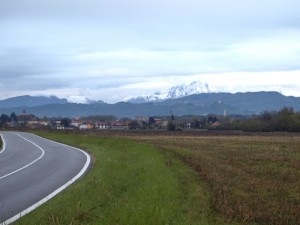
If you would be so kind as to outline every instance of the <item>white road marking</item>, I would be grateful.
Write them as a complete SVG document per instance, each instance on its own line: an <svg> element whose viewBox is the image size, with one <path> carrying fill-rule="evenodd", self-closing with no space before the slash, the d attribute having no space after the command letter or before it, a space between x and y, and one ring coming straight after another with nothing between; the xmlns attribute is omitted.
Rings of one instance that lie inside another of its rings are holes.
<svg viewBox="0 0 300 225"><path fill-rule="evenodd" d="M7 225L14 222L19 219L23 216L29 213L52 198L58 194L73 183L83 175L87 170L91 162L91 158L89 154L78 148L70 146L44 138L42 139L56 143L57 143L64 146L70 147L76 150L81 152L85 155L87 159L85 164L79 173L73 178L59 188L54 191L44 198L23 211L14 216L2 223L0 225ZM24 138L25 137L22 137L26 140L28 140ZM29 141L32 143L34 142Z"/></svg>
<svg viewBox="0 0 300 225"><path fill-rule="evenodd" d="M19 134L15 134L22 138L28 142L32 144L38 148L42 151L42 154L36 159L24 166L3 176L0 177L0 181L1 180L5 178L21 171L32 165L44 157L45 153L44 149L39 146L33 142L27 139Z"/></svg>
<svg viewBox="0 0 300 225"><path fill-rule="evenodd" d="M6 143L1 133L0 132L0 137L2 140L2 149L0 150L0 154L2 154L6 149Z"/></svg>

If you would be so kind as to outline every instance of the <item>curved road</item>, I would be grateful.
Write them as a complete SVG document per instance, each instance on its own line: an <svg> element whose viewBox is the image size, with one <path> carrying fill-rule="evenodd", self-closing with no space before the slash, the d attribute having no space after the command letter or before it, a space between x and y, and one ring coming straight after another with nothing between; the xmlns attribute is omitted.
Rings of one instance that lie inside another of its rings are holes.
<svg viewBox="0 0 300 225"><path fill-rule="evenodd" d="M69 146L45 139L30 133L12 132L0 132L4 143L2 150L0 150L0 224L8 224L13 222L22 216L33 210L60 192L84 174L87 170L91 161L90 156L81 150Z"/></svg>

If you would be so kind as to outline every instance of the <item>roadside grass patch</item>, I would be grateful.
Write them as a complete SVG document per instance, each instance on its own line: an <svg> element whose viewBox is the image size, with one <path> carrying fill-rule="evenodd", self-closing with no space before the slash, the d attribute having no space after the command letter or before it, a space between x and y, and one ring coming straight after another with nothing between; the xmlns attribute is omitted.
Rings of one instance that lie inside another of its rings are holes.
<svg viewBox="0 0 300 225"><path fill-rule="evenodd" d="M179 137L161 137L157 136L145 137L134 137L142 142L150 143L163 151L175 154L196 171L201 179L209 185L211 191L212 207L216 213L220 213L229 221L238 221L243 224L278 225L298 225L300 220L300 136L283 137L277 136L272 137L252 136L241 136Z"/></svg>
<svg viewBox="0 0 300 225"><path fill-rule="evenodd" d="M54 198L31 213L17 221L16 224L53 225L63 224L74 225L84 224L119 225L181 225L212 225L227 224L212 210L211 197L208 185L198 178L198 174L180 160L171 152L158 150L154 146L123 138L103 138L95 136L56 133L39 133L39 135L86 150L93 155L93 167L88 174Z"/></svg>

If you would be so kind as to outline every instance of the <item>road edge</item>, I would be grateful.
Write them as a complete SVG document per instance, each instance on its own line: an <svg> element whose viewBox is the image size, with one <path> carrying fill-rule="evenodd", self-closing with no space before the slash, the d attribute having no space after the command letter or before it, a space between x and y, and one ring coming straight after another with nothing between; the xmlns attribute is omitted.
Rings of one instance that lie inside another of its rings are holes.
<svg viewBox="0 0 300 225"><path fill-rule="evenodd" d="M83 153L86 157L86 162L85 164L78 174L66 183L48 195L44 198L39 201L26 209L12 217L8 219L2 223L0 223L0 225L7 225L12 223L29 213L48 201L64 190L76 181L87 172L91 164L91 156L87 153L81 149L68 145L61 143L42 137L35 134L29 133L31 134L47 140L50 141L66 146L70 147L74 149ZM0 135L3 141L4 140L1 134ZM2 150L0 153L1 154Z"/></svg>
<svg viewBox="0 0 300 225"><path fill-rule="evenodd" d="M3 137L1 131L0 133L0 137L2 141L2 148L0 150L0 154L2 154L6 149L6 143Z"/></svg>

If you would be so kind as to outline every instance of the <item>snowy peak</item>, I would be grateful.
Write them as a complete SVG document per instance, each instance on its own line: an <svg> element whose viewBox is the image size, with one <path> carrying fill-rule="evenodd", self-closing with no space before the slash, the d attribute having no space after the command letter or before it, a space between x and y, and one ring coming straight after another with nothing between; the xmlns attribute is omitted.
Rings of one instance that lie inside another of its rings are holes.
<svg viewBox="0 0 300 225"><path fill-rule="evenodd" d="M210 90L207 83L203 84L203 83L199 81L195 81L189 84L184 84L173 87L168 90L167 99L174 99L179 98L190 95L195 94L205 93L209 93L210 91Z"/></svg>
<svg viewBox="0 0 300 225"><path fill-rule="evenodd" d="M161 101L169 99L175 99L187 96L194 94L206 93L210 93L210 91L209 87L207 83L203 83L199 81L195 81L191 83L178 85L170 88L166 91L162 92L158 91L156 92L152 95L145 96L141 96L127 100L127 102L134 103L139 103L154 102Z"/></svg>

